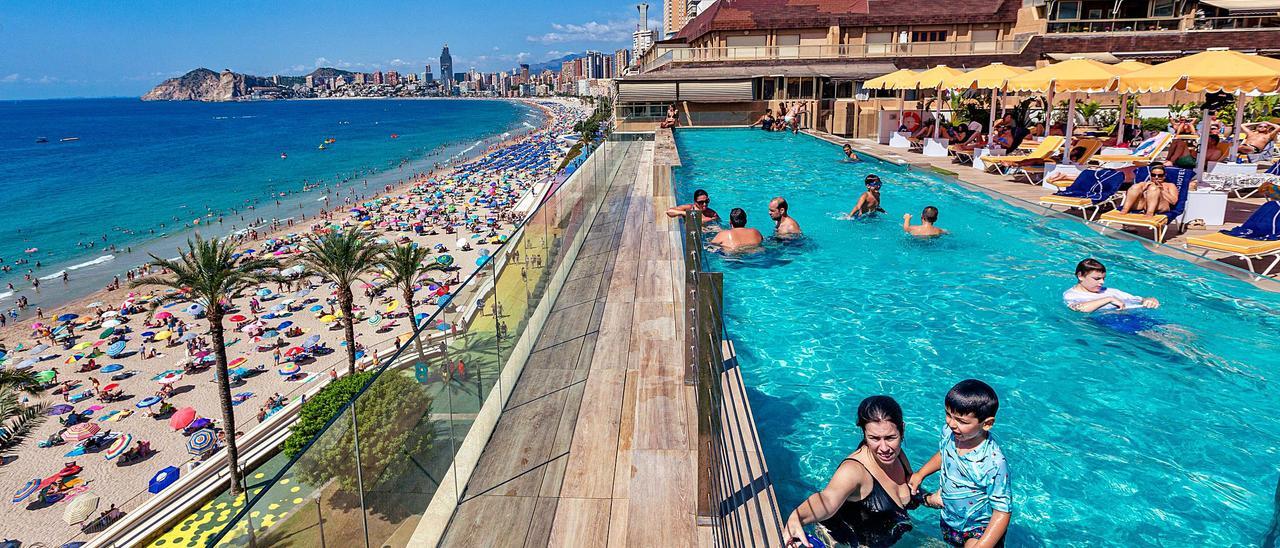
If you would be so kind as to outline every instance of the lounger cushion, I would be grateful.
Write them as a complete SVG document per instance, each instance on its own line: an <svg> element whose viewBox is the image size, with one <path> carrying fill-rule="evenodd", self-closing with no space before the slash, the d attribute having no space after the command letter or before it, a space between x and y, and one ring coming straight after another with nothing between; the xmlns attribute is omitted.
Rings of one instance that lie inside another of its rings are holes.
<svg viewBox="0 0 1280 548"><path fill-rule="evenodd" d="M1160 214L1150 217L1143 214L1133 213L1124 214L1117 211L1111 211L1102 215L1099 220L1105 222L1112 222L1127 225L1131 225L1151 227L1159 227L1168 223L1169 219L1166 215Z"/></svg>
<svg viewBox="0 0 1280 548"><path fill-rule="evenodd" d="M1253 256L1280 253L1280 241L1263 241L1241 238L1220 233L1213 233L1201 236L1192 236L1187 238L1186 245L1247 256Z"/></svg>
<svg viewBox="0 0 1280 548"><path fill-rule="evenodd" d="M1075 207L1085 207L1094 204L1089 198L1084 198L1050 195L1039 199L1040 203L1044 204L1061 205Z"/></svg>

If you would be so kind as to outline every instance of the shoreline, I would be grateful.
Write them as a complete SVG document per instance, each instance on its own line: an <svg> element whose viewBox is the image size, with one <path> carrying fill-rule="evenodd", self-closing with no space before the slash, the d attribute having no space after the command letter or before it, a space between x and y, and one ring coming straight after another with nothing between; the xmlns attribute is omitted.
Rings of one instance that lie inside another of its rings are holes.
<svg viewBox="0 0 1280 548"><path fill-rule="evenodd" d="M512 144L525 134L548 129L555 121L553 113L533 99L515 98L493 98L523 105L538 113L541 117L540 125L530 128L521 125L527 116L521 116L512 128L479 141L502 138L480 150L479 144L460 143L452 146L458 148L473 147L465 153L444 148L440 153L448 155L438 159L440 171L436 172L434 166L413 164L430 164L433 157L428 155L374 175L390 175L393 182L381 183L371 187L373 192L358 199L363 201L400 193L416 182L417 176L443 177L453 173L456 165L465 163ZM144 259L141 263L101 273L101 279L94 283L99 287L86 294L68 297L49 306L42 302L29 306L17 320L9 320L5 326L0 328L0 343L7 344L28 338L31 322L46 321L65 313L80 313L89 303L110 301L112 296L128 290L127 286L115 291L107 290L104 286L112 282L112 275L120 277L150 261ZM242 240L236 247L243 249L253 243L295 232L305 231L305 225L327 210L337 211L342 209L342 195L335 193L319 193L320 200L311 200L311 204L326 203L329 196L337 203L331 208L324 205L305 209L306 201L298 201L299 209L278 212L285 214L301 210L301 219L287 215L276 218L264 218L264 225L254 225L238 228L234 225L228 229L220 228L215 238L225 238L257 229L258 238ZM118 250L69 265L45 266L47 275L35 276L50 285L56 282L60 272L84 265L113 263L126 253ZM136 246L130 256L169 242L176 242L180 247L201 229L197 226L188 226L178 233L161 236ZM2 298L15 300L30 288L23 287ZM42 308L45 320L36 319L34 310L38 306ZM0 313L17 306L12 300L0 308ZM289 99L292 100L332 100L340 98ZM270 228L272 219L281 224L274 229ZM412 167L426 167L421 171L413 171ZM0 288L0 293L9 293L8 288ZM411 168L407 174L402 172L404 168ZM102 260L109 255L112 259Z"/></svg>

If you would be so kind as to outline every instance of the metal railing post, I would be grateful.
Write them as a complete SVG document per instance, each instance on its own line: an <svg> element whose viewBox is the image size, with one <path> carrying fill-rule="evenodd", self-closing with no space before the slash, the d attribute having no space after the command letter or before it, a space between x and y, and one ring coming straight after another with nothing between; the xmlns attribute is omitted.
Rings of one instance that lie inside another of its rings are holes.
<svg viewBox="0 0 1280 548"><path fill-rule="evenodd" d="M355 409L357 406L358 402L353 402L348 408L352 422L356 472L357 486L359 497L364 542L365 548L370 548L368 529L367 513L363 485L359 443L358 426Z"/></svg>

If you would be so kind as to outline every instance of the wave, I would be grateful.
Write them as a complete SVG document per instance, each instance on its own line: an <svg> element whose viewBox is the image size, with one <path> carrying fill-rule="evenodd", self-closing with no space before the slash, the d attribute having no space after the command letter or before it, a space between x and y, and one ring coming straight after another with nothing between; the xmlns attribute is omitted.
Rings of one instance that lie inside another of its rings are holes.
<svg viewBox="0 0 1280 548"><path fill-rule="evenodd" d="M56 272L47 276L39 277L40 280L52 280L60 278L66 270L60 270Z"/></svg>
<svg viewBox="0 0 1280 548"><path fill-rule="evenodd" d="M527 122L523 122L523 125L529 128L535 128L537 127Z"/></svg>
<svg viewBox="0 0 1280 548"><path fill-rule="evenodd" d="M216 116L211 119L218 120L228 119L228 117L226 116Z"/></svg>
<svg viewBox="0 0 1280 548"><path fill-rule="evenodd" d="M68 271L76 270L98 264L100 264L114 260L115 256L111 254L104 255L89 261L73 265L67 268Z"/></svg>
<svg viewBox="0 0 1280 548"><path fill-rule="evenodd" d="M0 300L10 297L13 295L13 291L6 291L2 293L0 293Z"/></svg>

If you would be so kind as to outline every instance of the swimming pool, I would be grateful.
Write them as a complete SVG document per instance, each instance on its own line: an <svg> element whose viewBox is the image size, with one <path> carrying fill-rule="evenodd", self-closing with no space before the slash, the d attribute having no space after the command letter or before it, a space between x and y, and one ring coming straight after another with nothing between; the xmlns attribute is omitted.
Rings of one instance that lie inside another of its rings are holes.
<svg viewBox="0 0 1280 548"><path fill-rule="evenodd" d="M1280 297L1216 272L1147 251L1137 241L1100 236L1078 220L1040 216L927 173L877 161L846 165L837 146L807 136L718 129L677 131L676 139L683 165L676 173L679 203L689 203L695 188L707 189L719 214L743 206L752 225L767 235L773 230L767 208L770 197L783 195L807 236L798 243L767 242L766 251L738 259L709 254L708 269L725 272L725 315L730 337L734 340L784 518L805 495L823 486L836 466L857 445L856 408L862 397L883 393L897 398L907 414L906 455L917 468L936 450L946 389L971 376L992 384L1002 400L994 431L1009 460L1016 495L1010 545L1257 545L1272 519L1280 444ZM1109 266L1108 284L1135 294L1160 298L1164 307L1150 314L1167 325L1149 337L1123 333L1063 307L1060 294L1074 283L1074 264L1091 255ZM901 232L902 213L918 214L928 204L941 209L939 225L953 233L935 241L913 241ZM870 220L843 220L862 190L865 174L882 175L885 214ZM937 511L922 509L913 513L916 529L902 544L913 545L938 537Z"/></svg>

